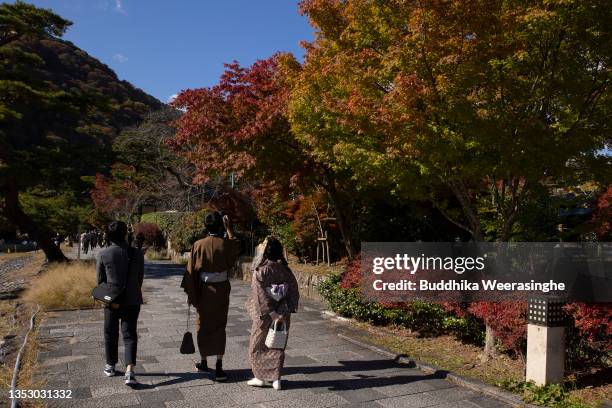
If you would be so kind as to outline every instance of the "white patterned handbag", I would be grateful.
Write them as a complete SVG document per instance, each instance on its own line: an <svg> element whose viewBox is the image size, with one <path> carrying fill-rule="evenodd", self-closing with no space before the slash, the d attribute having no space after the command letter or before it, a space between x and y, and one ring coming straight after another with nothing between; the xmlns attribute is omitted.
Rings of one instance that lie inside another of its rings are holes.
<svg viewBox="0 0 612 408"><path fill-rule="evenodd" d="M265 345L270 349L279 349L283 350L286 348L288 337L288 332L284 323L277 320L274 321L269 330L265 341Z"/></svg>

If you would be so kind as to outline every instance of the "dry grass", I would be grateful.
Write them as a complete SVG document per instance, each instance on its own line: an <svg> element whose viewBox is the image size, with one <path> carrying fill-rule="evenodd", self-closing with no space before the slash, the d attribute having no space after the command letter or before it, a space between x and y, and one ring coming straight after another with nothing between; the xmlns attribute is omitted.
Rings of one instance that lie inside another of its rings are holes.
<svg viewBox="0 0 612 408"><path fill-rule="evenodd" d="M16 301L10 300L0 302L0 340L6 336L15 332L18 327L18 323L16 315Z"/></svg>
<svg viewBox="0 0 612 408"><path fill-rule="evenodd" d="M78 261L74 261L69 263L55 264L51 265L48 269L42 276L32 283L31 287L27 290L23 297L26 301L39 304L44 310L61 309L68 309L89 307L93 306L93 301L91 295L92 290L96 285L95 266L92 262Z"/></svg>
<svg viewBox="0 0 612 408"><path fill-rule="evenodd" d="M9 353L4 364L0 364L0 389L2 393L0 400L0 406L4 406L6 391L10 386L16 354L23 341L23 337L29 326L29 320L34 310L33 306L26 304L20 299L0 300L0 339L7 335L17 336L10 340L11 344L8 349ZM44 380L34 374L37 366L38 340L38 329L42 316L39 312L34 330L30 333L21 363L21 368L18 378L18 389L44 389ZM43 252L36 252L4 254L0 254L0 264L18 258L26 257L27 261L23 267L6 272L3 277L7 282L22 282L29 283L37 281L45 258ZM20 401L21 407L44 407L42 399L37 401Z"/></svg>
<svg viewBox="0 0 612 408"><path fill-rule="evenodd" d="M503 354L484 362L480 360L481 348L473 345L463 343L451 336L428 337L423 338L414 333L404 329L390 328L383 329L370 326L364 323L352 323L356 326L369 332L367 336L362 336L361 341L382 346L398 354L404 354L419 361L447 370L466 377L477 378L486 383L493 385L505 380L511 380L519 382L524 380L524 361L511 358ZM568 402L579 403L579 405L567 405L574 407L598 407L603 401L612 399L612 385L603 380L603 383L586 386L571 390Z"/></svg>
<svg viewBox="0 0 612 408"><path fill-rule="evenodd" d="M35 374L37 369L38 339L38 333L42 316L39 312L36 319L36 323L32 332L30 333L26 347L22 356L21 366L17 380L17 389L45 389L46 380ZM21 346L25 332L29 326L29 320L34 309L26 305L20 305L19 307L17 302L3 302L2 307L3 311L19 317L15 320L12 319L10 331L14 333L18 332L19 326L22 326L23 330L17 339L15 345L17 349ZM8 360L5 365L0 365L0 390L4 391L10 389L15 361L16 353L16 349L15 352ZM45 406L42 400L21 400L19 406L36 408Z"/></svg>
<svg viewBox="0 0 612 408"><path fill-rule="evenodd" d="M340 274L345 270L346 266L346 261L347 260L343 259L328 266L327 264L323 263L316 265L309 263L299 263L296 257L290 254L289 254L287 259L290 268L294 271L298 271L304 273L320 275Z"/></svg>

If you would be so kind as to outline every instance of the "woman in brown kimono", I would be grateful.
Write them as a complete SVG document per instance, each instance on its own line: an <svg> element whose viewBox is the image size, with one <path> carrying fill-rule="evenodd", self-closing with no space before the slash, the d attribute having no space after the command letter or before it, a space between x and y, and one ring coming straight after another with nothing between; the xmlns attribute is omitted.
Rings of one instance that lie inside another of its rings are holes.
<svg viewBox="0 0 612 408"><path fill-rule="evenodd" d="M201 357L201 362L195 365L199 371L208 372L207 356L217 355L215 375L216 381L222 381L227 378L222 366L222 361L225 350L226 340L226 328L231 286L228 279L228 272L233 267L240 252L240 243L233 235L228 218L215 211L206 215L205 220L205 225L209 235L195 243L192 248L182 285L188 296L188 302L196 307L198 314L197 344ZM226 238L223 233L223 226L227 234Z"/></svg>
<svg viewBox="0 0 612 408"><path fill-rule="evenodd" d="M262 387L271 381L273 388L277 390L281 389L281 371L283 367L285 354L283 349L269 349L265 344L267 334L272 324L276 321L283 323L288 331L290 324L290 315L298 310L299 295L298 284L283 255L283 249L280 241L273 237L269 237L265 246L262 261L255 269L252 276L251 295L247 303L247 309L253 321L249 346L250 361L255 378L248 381L248 385Z"/></svg>

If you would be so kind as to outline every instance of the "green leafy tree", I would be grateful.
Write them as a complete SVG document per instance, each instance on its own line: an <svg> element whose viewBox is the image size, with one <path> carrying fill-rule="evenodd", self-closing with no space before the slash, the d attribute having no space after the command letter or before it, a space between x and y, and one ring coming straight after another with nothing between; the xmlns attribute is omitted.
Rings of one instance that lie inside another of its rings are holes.
<svg viewBox="0 0 612 408"><path fill-rule="evenodd" d="M112 147L116 161L108 175L100 174L96 178L92 196L97 209L114 217L129 219L136 214L144 204L160 209L169 209L181 211L190 211L203 205L207 186L202 186L191 184L196 171L194 167L180 155L168 147L167 142L175 136L175 129L173 124L180 116L180 111L167 107L148 113L140 124L124 129L115 139Z"/></svg>
<svg viewBox="0 0 612 408"><path fill-rule="evenodd" d="M75 196L74 192L69 190L65 191L44 190L37 186L20 193L19 198L24 213L28 214L37 225L45 225L49 230L57 232L64 236L70 234L78 230L80 225L89 223L91 215L91 205L85 204Z"/></svg>

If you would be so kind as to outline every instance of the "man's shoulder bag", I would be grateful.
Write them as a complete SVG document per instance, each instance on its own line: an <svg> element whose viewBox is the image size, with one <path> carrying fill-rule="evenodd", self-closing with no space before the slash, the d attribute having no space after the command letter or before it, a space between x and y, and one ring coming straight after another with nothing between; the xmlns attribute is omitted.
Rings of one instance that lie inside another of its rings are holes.
<svg viewBox="0 0 612 408"><path fill-rule="evenodd" d="M110 283L102 282L93 289L92 294L93 298L104 303L108 305L115 302L117 299L123 292L126 288Z"/></svg>
<svg viewBox="0 0 612 408"><path fill-rule="evenodd" d="M95 300L100 301L108 305L114 304L119 297L124 291L127 285L127 278L129 278L131 262L134 256L134 250L132 247L128 247L128 275L126 278L126 286L121 286L107 282L103 282L97 285L92 291L92 296Z"/></svg>

